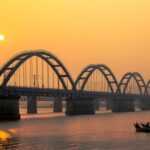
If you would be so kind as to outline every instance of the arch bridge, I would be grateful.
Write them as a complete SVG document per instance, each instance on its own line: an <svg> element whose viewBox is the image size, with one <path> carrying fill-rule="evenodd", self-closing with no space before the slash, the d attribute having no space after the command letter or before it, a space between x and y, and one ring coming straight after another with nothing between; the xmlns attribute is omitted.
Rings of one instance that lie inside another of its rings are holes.
<svg viewBox="0 0 150 150"><path fill-rule="evenodd" d="M9 99L14 99L14 97L20 98L22 100L26 100L30 97L35 97L40 100L55 98L59 99L64 98L68 101L71 101L79 98L80 102L84 99L92 100L95 99L130 99L131 102L134 99L141 99L141 100L150 98L150 80L146 83L141 74L137 72L129 72L124 75L119 82L116 77L112 70L107 66L103 64L93 64L89 65L82 70L74 82L73 79L69 72L65 66L58 58L48 51L44 50L33 50L29 51L24 51L18 54L11 58L1 67L0 72L0 98L3 102Z"/></svg>

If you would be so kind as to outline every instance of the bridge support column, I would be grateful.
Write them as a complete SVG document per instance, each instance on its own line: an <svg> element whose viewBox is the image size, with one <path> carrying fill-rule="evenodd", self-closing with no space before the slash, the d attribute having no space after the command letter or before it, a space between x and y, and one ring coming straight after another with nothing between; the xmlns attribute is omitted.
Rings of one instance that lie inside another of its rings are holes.
<svg viewBox="0 0 150 150"><path fill-rule="evenodd" d="M17 96L0 96L0 120L15 120L20 119L19 108L19 97Z"/></svg>
<svg viewBox="0 0 150 150"><path fill-rule="evenodd" d="M53 99L55 100L52 102L54 102L53 111L54 112L62 112L62 107L63 109L62 103L62 99L58 97Z"/></svg>
<svg viewBox="0 0 150 150"><path fill-rule="evenodd" d="M27 104L27 113L32 114L38 113L37 112L37 97L35 96L30 96L26 99L28 99Z"/></svg>
<svg viewBox="0 0 150 150"><path fill-rule="evenodd" d="M139 108L142 110L146 110L144 111L149 110L150 110L150 100L148 99L143 99L139 100Z"/></svg>
<svg viewBox="0 0 150 150"><path fill-rule="evenodd" d="M67 98L66 103L66 114L69 115L78 115L82 114L80 115L85 114L95 114L95 101L94 99L84 98L72 99L74 98Z"/></svg>
<svg viewBox="0 0 150 150"><path fill-rule="evenodd" d="M121 98L117 99L113 99L112 102L112 112L133 112L134 110L134 100L129 98Z"/></svg>
<svg viewBox="0 0 150 150"><path fill-rule="evenodd" d="M99 110L100 108L100 103L98 98L95 98L95 110Z"/></svg>

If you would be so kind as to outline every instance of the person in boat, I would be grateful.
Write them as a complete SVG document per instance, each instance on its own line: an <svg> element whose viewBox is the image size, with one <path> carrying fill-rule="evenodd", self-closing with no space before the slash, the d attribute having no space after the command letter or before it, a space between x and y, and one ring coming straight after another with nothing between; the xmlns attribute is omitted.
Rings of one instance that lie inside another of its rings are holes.
<svg viewBox="0 0 150 150"><path fill-rule="evenodd" d="M134 125L135 127L136 128L141 128L141 127L137 121Z"/></svg>
<svg viewBox="0 0 150 150"><path fill-rule="evenodd" d="M150 128L150 123L148 121L146 124L147 129L148 128Z"/></svg>
<svg viewBox="0 0 150 150"><path fill-rule="evenodd" d="M135 129L136 127L136 132L150 132L150 123L148 122L144 124L140 122L141 123L136 122L135 124L134 122Z"/></svg>
<svg viewBox="0 0 150 150"><path fill-rule="evenodd" d="M140 124L143 128L147 127L147 124L144 124L140 122Z"/></svg>
<svg viewBox="0 0 150 150"><path fill-rule="evenodd" d="M143 128L150 128L150 123L148 121L146 124L140 123Z"/></svg>

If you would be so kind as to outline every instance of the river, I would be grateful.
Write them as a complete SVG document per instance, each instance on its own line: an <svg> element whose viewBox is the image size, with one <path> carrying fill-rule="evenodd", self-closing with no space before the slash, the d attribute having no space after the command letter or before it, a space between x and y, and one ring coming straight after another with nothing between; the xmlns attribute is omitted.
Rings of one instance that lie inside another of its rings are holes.
<svg viewBox="0 0 150 150"><path fill-rule="evenodd" d="M39 114L33 115L24 114L24 109L21 110L22 114L22 119L18 121L14 121L0 122L0 131L5 133L11 137L7 142L5 140L0 142L0 150L10 149L25 150L139 150L150 150L150 134L142 133L136 133L133 127L133 123L137 121L144 122L150 121L150 111L135 112L129 113L112 113L108 111L101 111L94 115L87 115L75 116L71 117L69 116L65 116L64 113L57 113L47 112L47 109L41 108L40 107Z"/></svg>

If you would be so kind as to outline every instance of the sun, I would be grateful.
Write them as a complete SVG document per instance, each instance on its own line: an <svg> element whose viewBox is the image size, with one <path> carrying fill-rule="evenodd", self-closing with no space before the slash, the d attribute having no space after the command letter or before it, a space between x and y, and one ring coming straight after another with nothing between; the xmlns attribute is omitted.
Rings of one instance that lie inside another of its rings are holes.
<svg viewBox="0 0 150 150"><path fill-rule="evenodd" d="M4 39L4 37L1 33L0 35L0 41L3 41Z"/></svg>

